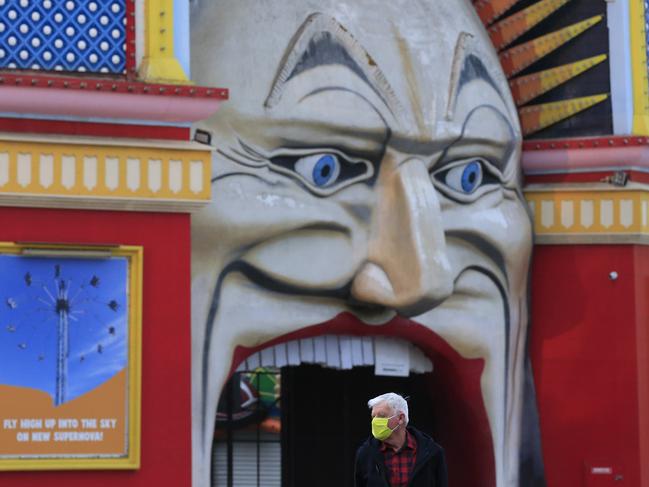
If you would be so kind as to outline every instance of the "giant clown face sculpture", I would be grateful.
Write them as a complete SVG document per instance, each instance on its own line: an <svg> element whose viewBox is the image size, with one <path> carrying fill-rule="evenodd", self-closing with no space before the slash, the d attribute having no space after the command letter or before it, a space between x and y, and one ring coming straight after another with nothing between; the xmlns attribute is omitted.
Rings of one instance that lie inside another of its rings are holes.
<svg viewBox="0 0 649 487"><path fill-rule="evenodd" d="M193 403L194 485L208 486L212 433L219 394L231 370L236 347L254 347L318 323L330 322L345 312L374 330L405 316L440 337L462 357L485 360L479 386L492 440L495 486L533 485L539 469L523 479L521 463L533 463L539 444L522 435L535 431L535 407L526 378L527 277L531 246L531 225L520 190L520 131L513 102L495 52L469 0L199 0L192 8L192 77L197 83L230 88L232 98L204 128L214 135L213 202L193 218Z"/></svg>

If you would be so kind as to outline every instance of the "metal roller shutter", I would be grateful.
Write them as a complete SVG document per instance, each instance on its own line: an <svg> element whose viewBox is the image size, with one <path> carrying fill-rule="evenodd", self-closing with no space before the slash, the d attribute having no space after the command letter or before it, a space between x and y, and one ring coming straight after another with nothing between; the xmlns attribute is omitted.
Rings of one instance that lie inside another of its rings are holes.
<svg viewBox="0 0 649 487"><path fill-rule="evenodd" d="M258 453L257 436L255 432L235 432L233 444L233 487L281 487L281 446L279 435L261 434L259 446L259 458ZM225 441L219 441L214 443L213 454L213 474L212 487L227 487L227 445ZM259 484L257 477L259 465Z"/></svg>

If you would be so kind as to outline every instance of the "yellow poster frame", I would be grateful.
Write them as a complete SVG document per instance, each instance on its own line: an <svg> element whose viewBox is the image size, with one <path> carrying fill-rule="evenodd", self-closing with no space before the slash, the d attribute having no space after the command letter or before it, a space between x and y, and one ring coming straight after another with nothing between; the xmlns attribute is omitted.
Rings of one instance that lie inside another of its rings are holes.
<svg viewBox="0 0 649 487"><path fill-rule="evenodd" d="M141 358L143 258L143 247L123 245L112 246L94 245L26 243L0 242L0 254L29 255L40 255L45 257L92 258L124 257L128 259L129 318L128 363L128 402L127 455L122 457L76 457L72 455L59 458L0 458L0 471L74 470L135 470L140 468L141 431Z"/></svg>

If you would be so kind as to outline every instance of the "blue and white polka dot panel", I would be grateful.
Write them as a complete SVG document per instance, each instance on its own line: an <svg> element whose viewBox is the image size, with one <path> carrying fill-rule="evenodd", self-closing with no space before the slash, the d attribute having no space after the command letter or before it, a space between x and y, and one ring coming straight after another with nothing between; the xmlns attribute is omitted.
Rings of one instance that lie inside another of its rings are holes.
<svg viewBox="0 0 649 487"><path fill-rule="evenodd" d="M0 0L0 69L15 69L120 74L124 74L126 67L126 21L125 0Z"/></svg>

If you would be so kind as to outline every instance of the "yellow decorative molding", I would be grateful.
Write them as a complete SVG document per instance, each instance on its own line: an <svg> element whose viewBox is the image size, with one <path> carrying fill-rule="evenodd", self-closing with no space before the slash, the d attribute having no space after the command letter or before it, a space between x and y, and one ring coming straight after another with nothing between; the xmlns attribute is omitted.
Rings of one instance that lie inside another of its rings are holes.
<svg viewBox="0 0 649 487"><path fill-rule="evenodd" d="M538 243L599 243L608 242L631 243L649 243L649 187L635 185L628 188L612 189L610 185L588 184L581 188L546 187L542 188L528 187L524 193L533 215L535 235Z"/></svg>
<svg viewBox="0 0 649 487"><path fill-rule="evenodd" d="M131 141L109 143L105 140L77 138L73 141L44 140L26 136L5 141L0 134L0 204L16 206L39 206L146 210L165 211L185 211L205 205L210 201L211 150L199 144L183 143L138 144Z"/></svg>
<svg viewBox="0 0 649 487"><path fill-rule="evenodd" d="M647 59L647 35L645 22L646 16L644 0L630 0L630 29L631 33L630 48L632 57L633 75L633 90L634 108L633 133L640 135L649 135L649 77Z"/></svg>
<svg viewBox="0 0 649 487"><path fill-rule="evenodd" d="M144 57L139 72L140 77L147 81L170 83L189 83L188 77L174 54L174 0L145 0L145 36Z"/></svg>
<svg viewBox="0 0 649 487"><path fill-rule="evenodd" d="M533 73L510 80L510 86L517 106L521 106L526 104L535 98L561 85L606 60L609 55L603 54L553 68Z"/></svg>
<svg viewBox="0 0 649 487"><path fill-rule="evenodd" d="M524 136L527 136L568 118L604 101L608 98L607 94L595 95L546 103L535 105L528 105L519 109L519 116Z"/></svg>

